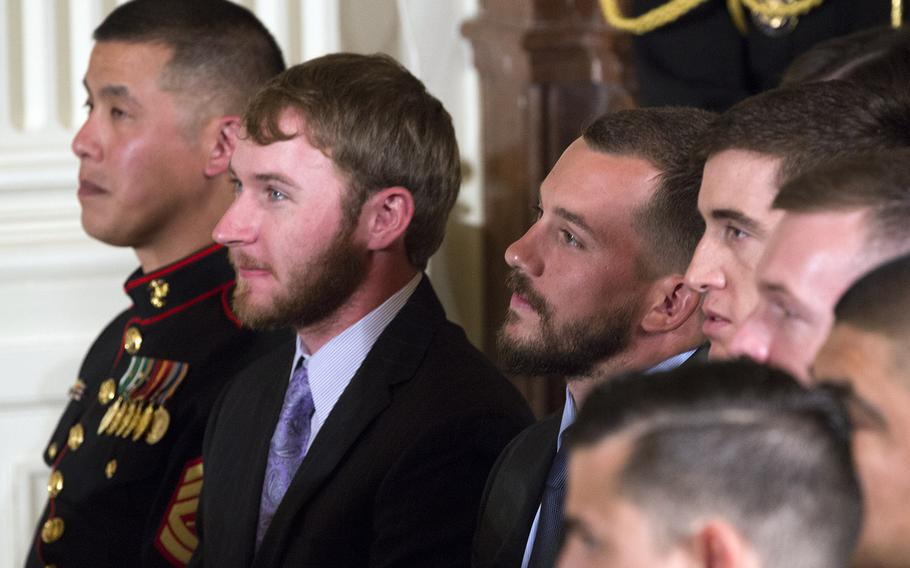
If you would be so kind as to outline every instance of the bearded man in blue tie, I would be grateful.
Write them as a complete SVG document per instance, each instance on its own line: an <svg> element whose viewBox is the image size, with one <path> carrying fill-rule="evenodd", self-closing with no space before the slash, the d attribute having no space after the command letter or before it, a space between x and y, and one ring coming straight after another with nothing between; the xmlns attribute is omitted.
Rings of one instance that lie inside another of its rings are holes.
<svg viewBox="0 0 910 568"><path fill-rule="evenodd" d="M514 293L499 339L501 358L509 371L526 375L559 377L567 381L565 408L524 431L507 447L493 469L485 491L472 557L474 567L552 567L563 533L562 503L565 493L566 465L561 438L590 391L617 373L633 370L668 369L705 354L705 348L695 355L702 341L698 293L686 288L682 278L704 226L699 217L696 205L701 169L688 158L691 147L713 118L712 113L689 108L654 108L621 111L598 118L565 151L541 185L537 221L505 251L505 259L512 269L507 283Z"/></svg>
<svg viewBox="0 0 910 568"><path fill-rule="evenodd" d="M460 183L460 162L450 116L415 77L386 55L334 54L297 65L267 84L250 103L243 120L244 129L231 165L235 189L234 203L214 230L215 240L228 246L239 279L234 301L240 320L255 328L292 327L297 341L261 359L238 377L213 411L203 448L207 474L198 529L201 541L192 563L198 566L466 566L483 483L499 451L533 419L519 392L469 343L461 329L448 321L423 269L440 244Z"/></svg>

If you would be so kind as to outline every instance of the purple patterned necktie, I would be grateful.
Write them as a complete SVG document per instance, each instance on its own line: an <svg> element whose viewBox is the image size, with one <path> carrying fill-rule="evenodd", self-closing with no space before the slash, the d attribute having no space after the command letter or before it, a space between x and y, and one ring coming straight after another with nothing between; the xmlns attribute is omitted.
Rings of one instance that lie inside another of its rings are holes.
<svg viewBox="0 0 910 568"><path fill-rule="evenodd" d="M257 531L257 550L262 540L275 512L304 456L310 433L310 421L314 411L314 405L308 379L307 367L301 358L290 380L269 449L266 471L262 491Z"/></svg>

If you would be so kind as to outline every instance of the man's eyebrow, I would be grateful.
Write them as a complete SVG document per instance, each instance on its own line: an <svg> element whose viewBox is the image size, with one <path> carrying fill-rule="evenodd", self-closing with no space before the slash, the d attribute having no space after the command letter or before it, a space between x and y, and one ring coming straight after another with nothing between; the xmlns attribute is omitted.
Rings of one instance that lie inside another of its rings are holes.
<svg viewBox="0 0 910 568"><path fill-rule="evenodd" d="M138 100L134 97L132 95L127 87L122 85L104 85L99 91L96 96L107 98L120 98L125 99L132 104L139 106L141 106ZM87 92L91 94L91 90L85 80L83 80L83 84Z"/></svg>
<svg viewBox="0 0 910 568"><path fill-rule="evenodd" d="M716 209L711 211L710 215L712 219L720 221L727 220L736 222L744 229L757 234L761 236L764 232L757 221L739 211L732 209Z"/></svg>
<svg viewBox="0 0 910 568"><path fill-rule="evenodd" d="M804 312L808 310L807 306L801 301L784 285L779 283L773 282L760 281L759 286L760 290L767 295L771 295L780 297L786 300L795 310Z"/></svg>
<svg viewBox="0 0 910 568"><path fill-rule="evenodd" d="M253 175L253 179L259 182L265 183L274 182L278 182L293 188L297 188L298 186L291 178L279 173L266 172ZM233 167L229 163L228 170L228 174L232 179L239 180L239 177Z"/></svg>
<svg viewBox="0 0 910 568"><path fill-rule="evenodd" d="M558 216L578 226L587 232L593 234L591 227L589 226L581 215L571 212L561 207L556 207L553 212Z"/></svg>
<svg viewBox="0 0 910 568"><path fill-rule="evenodd" d="M776 283L763 282L759 282L759 287L765 292L771 294L775 294L785 296L789 298L793 296L792 295L787 287L782 284Z"/></svg>
<svg viewBox="0 0 910 568"><path fill-rule="evenodd" d="M267 172L265 173L259 173L254 175L254 179L260 182L266 183L274 181L293 188L297 188L298 186L292 179L280 173Z"/></svg>

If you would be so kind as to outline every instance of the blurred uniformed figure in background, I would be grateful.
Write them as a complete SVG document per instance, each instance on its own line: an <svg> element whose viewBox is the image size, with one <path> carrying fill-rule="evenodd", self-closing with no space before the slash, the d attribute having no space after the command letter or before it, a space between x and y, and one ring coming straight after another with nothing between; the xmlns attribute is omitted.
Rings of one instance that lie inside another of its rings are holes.
<svg viewBox="0 0 910 568"><path fill-rule="evenodd" d="M895 91L910 88L907 79L910 75L910 29L875 27L821 42L795 59L784 72L781 83L785 85L806 82L841 79Z"/></svg>
<svg viewBox="0 0 910 568"><path fill-rule="evenodd" d="M601 0L608 23L618 29L632 33L639 92L638 101L642 106L689 105L714 110L724 110L741 99L776 86L788 64L796 57L821 41L871 27L890 25L897 28L906 18L901 0Z"/></svg>
<svg viewBox="0 0 910 568"><path fill-rule="evenodd" d="M95 44L85 76L87 118L71 145L80 162L78 194L86 233L107 244L133 248L141 265L126 281L124 289L132 305L107 326L90 349L69 394L70 400L43 454L49 467L48 503L39 521L26 566L177 566L185 564L196 546L195 517L203 475L200 446L210 408L230 376L283 339L242 329L229 304L235 279L224 248L211 242L211 229L233 199L227 169L235 145L241 112L249 96L270 77L285 68L281 51L265 27L248 10L226 1L137 0L117 7L94 32Z"/></svg>

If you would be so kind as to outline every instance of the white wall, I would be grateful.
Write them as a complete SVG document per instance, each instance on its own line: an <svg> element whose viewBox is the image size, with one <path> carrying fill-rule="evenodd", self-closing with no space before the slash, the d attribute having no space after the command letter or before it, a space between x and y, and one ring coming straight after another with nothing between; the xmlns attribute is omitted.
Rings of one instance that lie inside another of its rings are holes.
<svg viewBox="0 0 910 568"><path fill-rule="evenodd" d="M75 379L82 356L97 332L127 303L120 286L137 263L129 250L111 248L88 239L81 230L75 188L77 165L68 144L84 115L82 79L91 46L91 30L118 2L111 0L0 0L0 528L0 567L21 565L46 494L44 487L47 473L40 454L65 402L66 391ZM256 12L282 44L289 65L335 50L391 53L422 79L452 114L469 175L451 223L446 244L431 264L431 274L452 318L462 323L476 342L480 340L482 266L479 257L482 216L479 191L479 139L477 87L468 45L459 35L459 25L476 10L476 0L247 0L239 2Z"/></svg>

